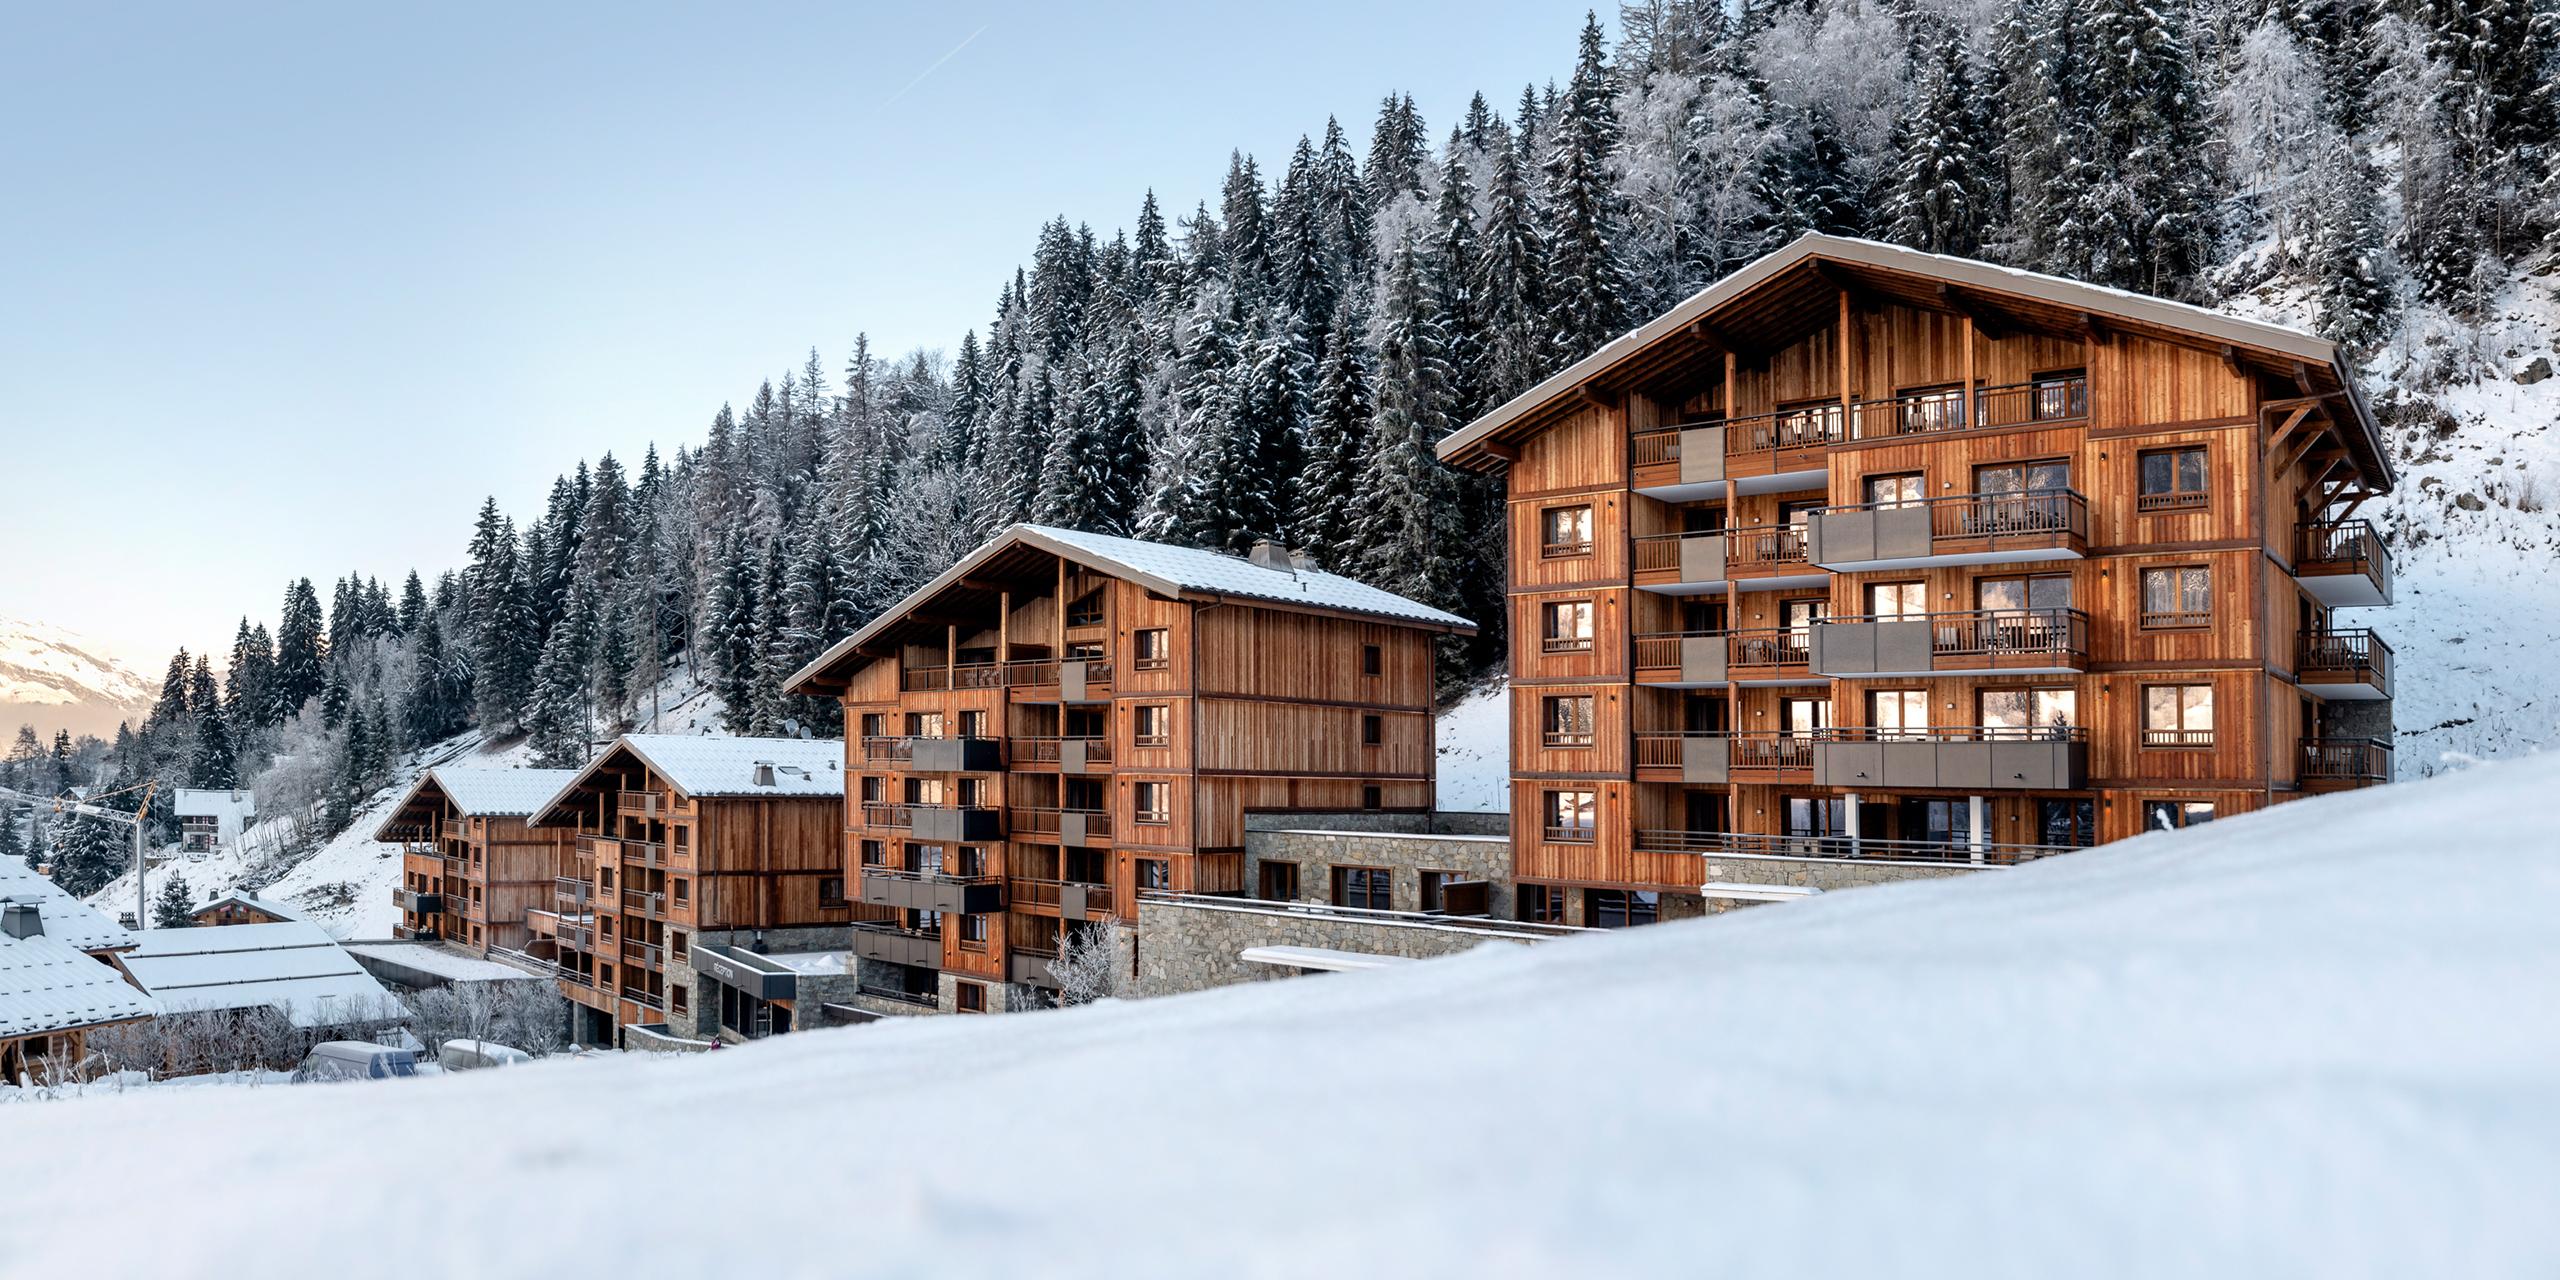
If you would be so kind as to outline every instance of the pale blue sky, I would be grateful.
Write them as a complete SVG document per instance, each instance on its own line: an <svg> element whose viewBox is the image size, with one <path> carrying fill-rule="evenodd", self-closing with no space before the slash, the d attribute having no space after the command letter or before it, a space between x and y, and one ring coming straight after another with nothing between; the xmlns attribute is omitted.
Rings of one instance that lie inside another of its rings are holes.
<svg viewBox="0 0 2560 1280"><path fill-rule="evenodd" d="M1214 196L1232 145L1277 169L1298 136L1338 113L1361 151L1380 96L1412 91L1437 139L1479 87L1506 110L1524 83L1567 74L1582 4L1306 0L1282 5L414 6L14 5L0 11L0 612L83 631L150 672L179 644L225 650L239 613L271 619L287 578L451 567L484 493L522 514L576 458L698 440L713 410L818 346L832 372L860 329L890 354L983 328L997 290L1049 215L1121 227L1151 185L1172 213Z"/></svg>

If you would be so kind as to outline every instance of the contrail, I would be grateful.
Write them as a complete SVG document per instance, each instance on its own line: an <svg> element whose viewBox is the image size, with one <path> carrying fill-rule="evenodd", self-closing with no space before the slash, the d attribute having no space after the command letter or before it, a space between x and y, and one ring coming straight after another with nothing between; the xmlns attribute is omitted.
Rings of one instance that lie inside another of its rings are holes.
<svg viewBox="0 0 2560 1280"><path fill-rule="evenodd" d="M881 103L882 109L892 104L951 59L992 25L988 22L975 30Z"/></svg>

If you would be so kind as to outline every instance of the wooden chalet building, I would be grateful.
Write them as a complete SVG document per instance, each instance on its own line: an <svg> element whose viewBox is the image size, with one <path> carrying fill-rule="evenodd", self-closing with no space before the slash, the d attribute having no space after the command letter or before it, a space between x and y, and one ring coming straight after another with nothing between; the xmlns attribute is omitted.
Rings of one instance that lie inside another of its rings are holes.
<svg viewBox="0 0 2560 1280"><path fill-rule="evenodd" d="M159 1013L158 1003L133 980L123 961L140 943L135 933L69 894L18 856L0 856L0 1083L11 1084L77 1073L90 1052L89 1035L101 1029L148 1020Z"/></svg>
<svg viewBox="0 0 2560 1280"><path fill-rule="evenodd" d="M568 831L531 829L528 817L573 776L567 770L439 767L424 772L376 829L375 840L403 845L403 880L395 895L401 911L394 935L405 939L444 940L478 950L525 953L532 938L529 913L552 904L556 879L572 872L572 836Z"/></svg>
<svg viewBox="0 0 2560 1280"><path fill-rule="evenodd" d="M534 954L553 963L562 991L586 1013L578 1030L582 1043L612 1039L620 1027L645 1026L688 1038L791 1020L754 991L745 1002L716 980L728 969L697 962L696 947L841 946L853 921L887 915L850 899L842 857L843 747L830 740L631 734L619 739L535 807L533 829L573 836L573 863L552 886L554 902L533 914Z"/></svg>
<svg viewBox="0 0 2560 1280"><path fill-rule="evenodd" d="M1444 461L1505 476L1509 499L1514 834L1524 916L1612 925L1694 910L1713 855L1767 854L2011 861L2389 778L2391 648L2343 610L2389 602L2392 570L2379 535L2356 511L2395 477L2345 354L2300 331L2056 278L1859 240L1809 235L1731 275L1443 441Z"/></svg>
<svg viewBox="0 0 2560 1280"><path fill-rule="evenodd" d="M1299 886L1244 883L1244 823L1247 810L1429 810L1434 791L1433 638L1474 629L1456 616L1309 566L1268 543L1248 557L1022 524L1006 530L793 676L793 693L840 698L845 714L845 862L860 900L896 911L896 920L856 931L864 988L871 997L955 1011L1000 1010L1014 988L1055 988L1049 969L1068 928L1114 919L1134 921L1141 890L1299 897Z"/></svg>

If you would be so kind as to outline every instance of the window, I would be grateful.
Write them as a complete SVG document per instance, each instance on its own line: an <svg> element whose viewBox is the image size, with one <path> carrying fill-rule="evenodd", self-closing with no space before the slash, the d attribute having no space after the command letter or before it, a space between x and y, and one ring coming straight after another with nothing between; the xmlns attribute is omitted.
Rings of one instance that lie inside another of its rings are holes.
<svg viewBox="0 0 2560 1280"><path fill-rule="evenodd" d="M1170 707L1166 705L1142 705L1133 709L1133 745L1158 747L1170 745Z"/></svg>
<svg viewBox="0 0 2560 1280"><path fill-rule="evenodd" d="M2068 489L2070 484L2070 467L2067 461L1996 464L1977 467L1975 471L1976 492L1982 494L2022 494L2060 492Z"/></svg>
<svg viewBox="0 0 2560 1280"><path fill-rule="evenodd" d="M2087 383L2084 369L2070 369L2037 374L2030 381L2031 417L2037 422L2087 417Z"/></svg>
<svg viewBox="0 0 2560 1280"><path fill-rule="evenodd" d="M2183 566L2167 568L2147 568L2140 571L2141 607L2139 625L2145 629L2203 628L2211 625L2212 579L2210 566Z"/></svg>
<svg viewBox="0 0 2560 1280"><path fill-rule="evenodd" d="M2059 798L2038 800L2039 842L2050 846L2087 847L2096 844L2094 800L2086 798Z"/></svg>
<svg viewBox="0 0 2560 1280"><path fill-rule="evenodd" d="M1522 884L1517 886L1516 916L1526 922L1563 923L1565 917L1565 891L1559 887L1535 884Z"/></svg>
<svg viewBox="0 0 2560 1280"><path fill-rule="evenodd" d="M986 950L988 936L987 916L971 914L962 916L959 934L960 945L967 950Z"/></svg>
<svg viewBox="0 0 2560 1280"><path fill-rule="evenodd" d="M2152 800L2143 802L2144 830L2171 830L2193 826L2212 821L2216 815L2216 806L2210 802L2163 800Z"/></svg>
<svg viewBox="0 0 2560 1280"><path fill-rule="evenodd" d="M876 804L885 800L885 780L878 776L864 776L860 782L860 793L862 801L866 804Z"/></svg>
<svg viewBox="0 0 2560 1280"><path fill-rule="evenodd" d="M681 961L689 960L689 936L685 932L675 931L670 934L670 952L674 959Z"/></svg>
<svg viewBox="0 0 2560 1280"><path fill-rule="evenodd" d="M1143 671L1167 670L1170 666L1170 648L1169 629L1149 628L1136 631L1133 640L1133 669Z"/></svg>
<svg viewBox="0 0 2560 1280"><path fill-rule="evenodd" d="M1585 790L1564 790L1545 792L1545 838L1550 841L1588 843L1596 838L1596 792Z"/></svg>
<svg viewBox="0 0 2560 1280"><path fill-rule="evenodd" d="M1865 502L1880 507L1895 508L1917 505L1925 498L1924 476L1914 473L1866 477L1864 484Z"/></svg>
<svg viewBox="0 0 2560 1280"><path fill-rule="evenodd" d="M884 867L887 862L885 841L867 839L860 842L860 861L864 867Z"/></svg>
<svg viewBox="0 0 2560 1280"><path fill-rule="evenodd" d="M1925 738L1929 723L1928 696L1925 690L1872 690L1867 694L1869 724L1878 738Z"/></svg>
<svg viewBox="0 0 2560 1280"><path fill-rule="evenodd" d="M822 907L839 907L847 905L843 880L839 877L822 877L819 881L819 896Z"/></svg>
<svg viewBox="0 0 2560 1280"><path fill-rule="evenodd" d="M1169 871L1170 863L1162 859L1136 859L1134 865L1138 889L1163 891L1171 888Z"/></svg>
<svg viewBox="0 0 2560 1280"><path fill-rule="evenodd" d="M1588 652L1593 648L1593 628L1592 605L1589 600L1549 602L1542 607L1542 646L1545 653Z"/></svg>
<svg viewBox="0 0 2560 1280"><path fill-rule="evenodd" d="M1542 700L1543 745L1552 748L1588 748L1594 743L1594 699L1591 695L1548 696Z"/></svg>
<svg viewBox="0 0 2560 1280"><path fill-rule="evenodd" d="M1976 581L1976 608L1985 612L2036 611L2056 611L2072 608L2072 578L2067 573L2032 577L1983 578Z"/></svg>
<svg viewBox="0 0 2560 1280"><path fill-rule="evenodd" d="M1264 860L1259 865L1259 897L1272 901L1295 901L1299 896L1300 870L1295 862Z"/></svg>
<svg viewBox="0 0 2560 1280"><path fill-rule="evenodd" d="M860 737L869 738L884 736L886 732L886 713L863 713L860 718Z"/></svg>
<svg viewBox="0 0 2560 1280"><path fill-rule="evenodd" d="M1780 703L1782 731L1788 736L1796 738L1810 738L1831 725L1830 704L1828 698L1784 698Z"/></svg>
<svg viewBox="0 0 2560 1280"><path fill-rule="evenodd" d="M1069 607L1066 620L1068 626L1094 626L1104 623L1103 592L1097 589L1077 599Z"/></svg>
<svg viewBox="0 0 2560 1280"><path fill-rule="evenodd" d="M2145 452L2139 455L2139 488L2137 510L2145 513L2199 510L2209 504L2209 476L2206 447L2196 446Z"/></svg>
<svg viewBox="0 0 2560 1280"><path fill-rule="evenodd" d="M1383 744L1383 716L1376 714L1363 714L1361 718L1361 738L1363 746L1379 746Z"/></svg>
<svg viewBox="0 0 2560 1280"><path fill-rule="evenodd" d="M1923 582L1871 583L1866 586L1867 613L1879 619L1910 619L1924 617L1928 612L1927 589Z"/></svg>
<svg viewBox="0 0 2560 1280"><path fill-rule="evenodd" d="M1997 738L2041 740L2050 735L2040 731L2067 727L2076 723L2076 691L2071 689L1992 689L1979 692L1979 725L1990 731L1986 736Z"/></svg>
<svg viewBox="0 0 2560 1280"><path fill-rule="evenodd" d="M1591 926L1602 928L1619 928L1656 923L1658 916L1658 894L1650 891L1632 891L1591 889L1585 891L1586 919Z"/></svg>
<svg viewBox="0 0 2560 1280"><path fill-rule="evenodd" d="M1392 910L1392 873L1389 869L1337 866L1332 869L1333 905L1378 910Z"/></svg>
<svg viewBox="0 0 2560 1280"><path fill-rule="evenodd" d="M1162 782L1138 782L1133 785L1133 797L1136 822L1148 824L1163 824L1169 822L1169 784Z"/></svg>
<svg viewBox="0 0 2560 1280"><path fill-rule="evenodd" d="M987 737L988 712L981 710L972 710L959 713L957 720L957 728L958 736L964 738L982 738Z"/></svg>
<svg viewBox="0 0 2560 1280"><path fill-rule="evenodd" d="M985 876L985 850L974 846L960 846L954 855L952 863L952 874L961 879L979 879Z"/></svg>
<svg viewBox="0 0 2560 1280"><path fill-rule="evenodd" d="M1467 879L1462 873L1442 870L1424 870L1419 872L1419 905L1421 910L1427 912L1442 912L1446 910L1446 889L1449 884Z"/></svg>
<svg viewBox="0 0 2560 1280"><path fill-rule="evenodd" d="M1896 398L1900 409L1894 421L1894 429L1901 434L1926 433L1962 429L1965 425L1965 398L1960 387L1951 385L1903 390Z"/></svg>
<svg viewBox="0 0 2560 1280"><path fill-rule="evenodd" d="M942 712L910 712L907 716L907 731L909 736L939 738L945 736L946 722Z"/></svg>
<svg viewBox="0 0 2560 1280"><path fill-rule="evenodd" d="M670 1005L671 1009L676 1012L687 1012L689 1007L689 989L682 986L677 986L669 989Z"/></svg>
<svg viewBox="0 0 2560 1280"><path fill-rule="evenodd" d="M1383 671L1383 653L1382 646L1375 644L1363 644L1362 649L1362 675L1372 677L1381 676Z"/></svg>
<svg viewBox="0 0 2560 1280"><path fill-rule="evenodd" d="M955 1008L962 1013L984 1013L986 1009L986 987L980 983L963 981L955 983Z"/></svg>
<svg viewBox="0 0 2560 1280"><path fill-rule="evenodd" d="M1383 788L1374 784L1363 785L1362 794L1362 809L1367 810L1376 810L1383 807Z"/></svg>
<svg viewBox="0 0 2560 1280"><path fill-rule="evenodd" d="M1548 558L1588 555L1592 550L1592 509L1588 504L1567 507L1549 508L1542 513L1541 555Z"/></svg>
<svg viewBox="0 0 2560 1280"><path fill-rule="evenodd" d="M2143 746L2155 748L2208 748L2214 744L2212 685L2149 685L2143 687L2144 709Z"/></svg>

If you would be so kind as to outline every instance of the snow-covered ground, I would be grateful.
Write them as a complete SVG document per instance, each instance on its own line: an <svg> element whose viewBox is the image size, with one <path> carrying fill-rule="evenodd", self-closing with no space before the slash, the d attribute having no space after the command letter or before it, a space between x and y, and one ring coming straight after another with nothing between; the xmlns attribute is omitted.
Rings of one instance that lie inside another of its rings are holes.
<svg viewBox="0 0 2560 1280"><path fill-rule="evenodd" d="M1464 812L1509 812L1509 725L1510 703L1507 680L1496 679L1440 713L1437 723L1437 807L1442 810Z"/></svg>
<svg viewBox="0 0 2560 1280"><path fill-rule="evenodd" d="M436 1223L470 1223L475 1274L1766 1275L2522 1276L2560 1273L2560 1015L2560 868L2540 802L2560 786L2560 755L2547 754L2393 787L2318 799L2001 872L1872 888L1690 922L1398 967L1052 1013L883 1022L680 1059L639 1057L382 1084L130 1094L19 1108L7 1117L9 1156L57 1187L114 1187L117 1194L0 1196L0 1270L23 1275L229 1276L241 1261L205 1240L256 1240L258 1268L282 1274L335 1269ZM656 1222L629 1219L632 1170L681 1170L685 1212ZM464 1177L395 1154L448 1148L470 1133ZM564 1124L563 1116L669 1116L673 1125Z"/></svg>

